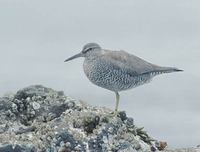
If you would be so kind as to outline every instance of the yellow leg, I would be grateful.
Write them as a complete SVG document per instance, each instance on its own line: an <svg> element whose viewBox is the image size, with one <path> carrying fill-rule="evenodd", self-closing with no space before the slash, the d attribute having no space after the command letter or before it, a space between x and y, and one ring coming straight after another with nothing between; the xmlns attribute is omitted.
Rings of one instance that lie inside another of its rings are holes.
<svg viewBox="0 0 200 152"><path fill-rule="evenodd" d="M116 102L115 111L115 115L117 115L118 111L119 102L120 96L118 92L115 92L116 96Z"/></svg>

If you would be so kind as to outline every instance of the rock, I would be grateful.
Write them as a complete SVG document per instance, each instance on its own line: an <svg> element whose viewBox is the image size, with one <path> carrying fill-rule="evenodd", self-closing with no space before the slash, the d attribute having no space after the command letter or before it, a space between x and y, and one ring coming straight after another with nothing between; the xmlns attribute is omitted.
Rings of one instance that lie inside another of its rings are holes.
<svg viewBox="0 0 200 152"><path fill-rule="evenodd" d="M73 99L64 95L63 91L58 91L39 85L35 85L20 90L14 95L8 95L0 98L0 152L72 152L70 151L79 152L137 152L135 151L141 152L158 151L158 149L163 150L165 146L164 144L156 145L157 142L150 137L143 129L136 126L133 118L127 116L125 111L119 113L117 117L114 117L111 113L114 111L101 107L93 107L85 103L76 101Z"/></svg>
<svg viewBox="0 0 200 152"><path fill-rule="evenodd" d="M167 146L167 142L158 141L160 142L156 142L156 147L159 149L157 150L163 151Z"/></svg>
<svg viewBox="0 0 200 152"><path fill-rule="evenodd" d="M91 116L84 117L83 124L84 131L86 131L88 133L93 133L93 131L97 126L99 123L100 117L98 116L89 115Z"/></svg>
<svg viewBox="0 0 200 152"><path fill-rule="evenodd" d="M126 112L124 111L120 111L118 114L118 115L121 119L123 121L127 119Z"/></svg>
<svg viewBox="0 0 200 152"><path fill-rule="evenodd" d="M165 152L200 152L200 149L198 148L183 148L181 149L169 149L162 151Z"/></svg>
<svg viewBox="0 0 200 152"><path fill-rule="evenodd" d="M0 148L0 152L37 152L37 150L33 147L29 146L25 145L27 146L23 145L15 145L8 144L4 145L1 145Z"/></svg>

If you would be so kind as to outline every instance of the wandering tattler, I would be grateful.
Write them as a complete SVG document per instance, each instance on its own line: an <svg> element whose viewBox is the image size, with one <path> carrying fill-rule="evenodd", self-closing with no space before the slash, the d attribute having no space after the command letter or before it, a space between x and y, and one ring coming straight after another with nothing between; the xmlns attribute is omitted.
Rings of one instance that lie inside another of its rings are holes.
<svg viewBox="0 0 200 152"><path fill-rule="evenodd" d="M128 53L124 51L114 51L101 48L98 44L94 43L87 43L83 48L81 52L69 58L64 62L66 62L79 57L83 57L85 58L83 66L86 75L90 81L96 85L109 90L115 92L116 96L116 100L115 113L117 113L119 101L119 97L120 97L118 92L130 89L149 82L154 76L165 73L177 72L182 70L172 67L163 67L152 64L134 55Z"/></svg>

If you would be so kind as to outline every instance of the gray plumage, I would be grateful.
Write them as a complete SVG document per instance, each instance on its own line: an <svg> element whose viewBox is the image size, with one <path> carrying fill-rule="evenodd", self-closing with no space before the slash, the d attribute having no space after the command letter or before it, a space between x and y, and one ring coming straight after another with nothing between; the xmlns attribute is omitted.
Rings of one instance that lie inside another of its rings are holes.
<svg viewBox="0 0 200 152"><path fill-rule="evenodd" d="M78 57L85 57L84 63L83 65L84 71L89 80L96 85L101 87L115 92L116 94L117 102L115 110L117 111L118 108L119 96L118 92L121 91L130 89L146 83L150 81L153 77L159 74L181 71L183 71L173 67L163 67L152 64L134 55L128 53L124 51L114 51L103 49L96 43L89 43L85 45L80 53L64 61L68 61Z"/></svg>

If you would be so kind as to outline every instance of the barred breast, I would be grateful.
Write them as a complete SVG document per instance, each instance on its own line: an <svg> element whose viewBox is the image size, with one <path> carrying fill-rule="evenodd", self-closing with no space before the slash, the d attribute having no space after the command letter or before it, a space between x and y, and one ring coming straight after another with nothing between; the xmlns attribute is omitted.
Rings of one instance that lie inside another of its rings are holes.
<svg viewBox="0 0 200 152"><path fill-rule="evenodd" d="M133 88L148 82L152 77L152 75L150 74L138 75L131 75L122 69L120 69L113 67L113 65L106 62L100 58L97 58L92 60L88 59L85 59L83 65L84 71L89 80L96 85L97 85L100 87L116 92L125 90Z"/></svg>

